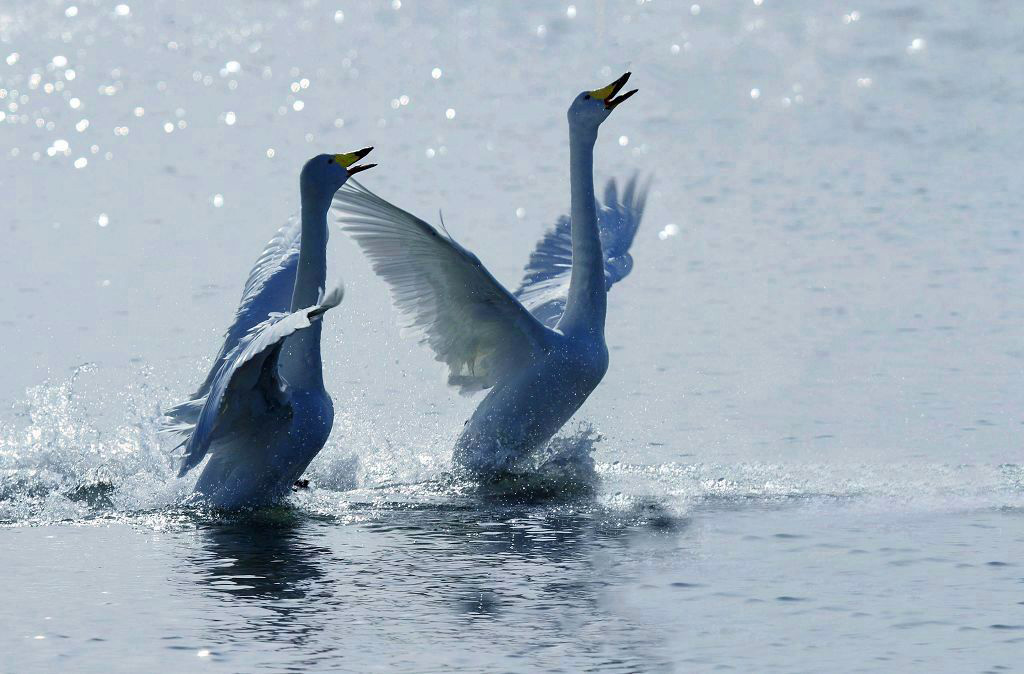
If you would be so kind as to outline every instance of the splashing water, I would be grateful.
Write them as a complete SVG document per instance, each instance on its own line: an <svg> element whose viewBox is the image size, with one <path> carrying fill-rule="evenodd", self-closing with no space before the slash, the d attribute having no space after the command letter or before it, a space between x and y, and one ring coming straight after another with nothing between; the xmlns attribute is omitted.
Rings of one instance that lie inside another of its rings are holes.
<svg viewBox="0 0 1024 674"><path fill-rule="evenodd" d="M347 519L368 504L377 510L398 507L473 507L474 500L522 501L551 500L622 512L655 511L681 517L693 508L779 505L789 503L841 503L869 509L931 510L1024 507L1024 467L1016 464L989 465L979 464L804 465L696 463L627 464L614 460L616 451L590 423L580 421L523 463L521 470L484 485L461 480L451 466L449 432L440 426L428 430L412 425L407 437L392 438L378 428L370 411L350 405L337 419L332 439L306 472L311 486L290 498L289 506L313 514ZM137 519L161 526L186 511L194 516L196 508L182 510L199 471L179 480L176 476L177 456L156 439L162 401L149 383L150 371L139 372L138 383L119 399L120 416L109 430L100 415L91 412L88 397L77 388L99 368L87 363L75 369L66 381L30 387L11 422L0 422L0 525L26 525L111 519ZM597 453L613 460L596 461Z"/></svg>

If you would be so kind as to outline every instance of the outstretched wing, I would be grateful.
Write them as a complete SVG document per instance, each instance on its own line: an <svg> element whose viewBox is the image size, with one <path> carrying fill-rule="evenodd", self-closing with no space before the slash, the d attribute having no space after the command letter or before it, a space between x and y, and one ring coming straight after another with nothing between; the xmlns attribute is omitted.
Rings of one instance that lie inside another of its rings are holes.
<svg viewBox="0 0 1024 674"><path fill-rule="evenodd" d="M309 327L327 311L340 303L344 292L339 287L315 306L292 313L273 313L264 321L250 330L227 356L219 362L210 383L208 394L200 407L194 427L189 429L188 436L183 443L185 450L179 477L184 475L203 460L214 440L233 427L236 420L263 417L276 412L287 416L290 401L286 389L278 374L278 359L288 337L298 331Z"/></svg>
<svg viewBox="0 0 1024 674"><path fill-rule="evenodd" d="M448 366L448 383L466 394L492 387L501 376L534 357L546 339L546 329L492 276L475 256L452 239L416 217L380 198L351 178L335 195L334 206L342 227L357 242L369 259L374 270L389 286L393 302L404 318L403 329L416 335L434 351L436 359Z"/></svg>
<svg viewBox="0 0 1024 674"><path fill-rule="evenodd" d="M554 328L563 313L567 296L572 264L571 227L570 217L562 215L556 222L555 227L546 233L532 252L519 288L514 295L546 326ZM638 188L636 174L627 183L621 197L615 179L609 180L606 186L603 204L597 203L598 226L605 260L606 290L630 273L633 263L629 250L634 239L644 211L649 182Z"/></svg>
<svg viewBox="0 0 1024 674"><path fill-rule="evenodd" d="M245 284L240 302L233 321L225 334L225 339L205 380L188 400L163 412L168 419L161 428L162 434L179 435L188 433L195 424L212 384L225 358L252 328L265 321L271 313L287 312L290 308L300 248L301 220L296 213L275 235L267 244L253 267Z"/></svg>

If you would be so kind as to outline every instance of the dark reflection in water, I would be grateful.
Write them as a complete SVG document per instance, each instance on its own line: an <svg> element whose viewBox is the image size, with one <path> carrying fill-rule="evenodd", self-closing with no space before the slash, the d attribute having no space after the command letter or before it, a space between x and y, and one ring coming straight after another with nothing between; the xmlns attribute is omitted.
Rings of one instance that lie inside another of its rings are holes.
<svg viewBox="0 0 1024 674"><path fill-rule="evenodd" d="M295 669L312 668L419 670L454 663L470 667L506 657L512 669L543 665L544 669L629 671L667 668L661 630L631 611L621 589L634 581L635 561L676 549L686 522L663 514L609 512L589 504L504 504L477 498L455 503L354 505L342 518L316 518L299 510L279 509L203 526L189 575L230 610L219 610L205 637L215 636L214 654L231 659L234 650L253 640L273 646L275 668L281 668L281 650L291 650ZM402 656L370 655L400 651Z"/></svg>
<svg viewBox="0 0 1024 674"><path fill-rule="evenodd" d="M237 596L273 600L306 598L311 591L315 591L316 583L324 574L323 565L330 560L331 551L327 548L316 545L308 533L303 531L303 522L294 512L274 510L257 513L250 517L213 525L202 531L204 558L200 562L206 571L201 580L212 588Z"/></svg>

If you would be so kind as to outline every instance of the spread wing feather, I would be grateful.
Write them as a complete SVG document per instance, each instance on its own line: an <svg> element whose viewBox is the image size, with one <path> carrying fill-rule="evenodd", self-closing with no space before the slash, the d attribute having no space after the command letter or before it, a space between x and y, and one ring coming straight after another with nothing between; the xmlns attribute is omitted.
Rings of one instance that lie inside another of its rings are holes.
<svg viewBox="0 0 1024 674"><path fill-rule="evenodd" d="M420 219L382 199L351 178L335 195L334 208L342 227L357 243L369 259L374 270L389 286L393 303L401 314L404 330L419 337L448 368L448 383L467 394L491 387L500 377L534 356L544 343L546 330L487 270L474 255L451 238Z"/></svg>
<svg viewBox="0 0 1024 674"><path fill-rule="evenodd" d="M558 218L554 227L545 234L532 252L519 287L514 294L541 323L552 328L556 325L564 310L572 267L571 224L569 216L563 215ZM630 273L633 261L629 251L641 221L649 187L649 181L638 188L638 178L635 174L627 183L620 198L617 182L612 178L606 185L603 204L597 203L598 224L605 260L606 290Z"/></svg>

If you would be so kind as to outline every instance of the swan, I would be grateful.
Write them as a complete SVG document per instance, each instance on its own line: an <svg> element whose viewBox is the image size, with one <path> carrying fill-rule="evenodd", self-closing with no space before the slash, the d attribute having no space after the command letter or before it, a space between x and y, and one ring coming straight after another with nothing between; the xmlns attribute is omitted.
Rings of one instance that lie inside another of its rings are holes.
<svg viewBox="0 0 1024 674"><path fill-rule="evenodd" d="M334 194L352 175L375 165L354 165L371 151L369 147L352 153L316 156L306 163L300 174L301 212L273 236L249 274L231 327L206 379L190 399L167 410L162 432L177 437L184 449L179 478L210 456L193 490L196 499L218 508L266 506L284 497L328 439L333 423L333 403L323 383L320 347L322 316L342 301L342 285L325 294L326 269L327 215Z"/></svg>
<svg viewBox="0 0 1024 674"><path fill-rule="evenodd" d="M354 179L335 194L334 207L341 226L360 246L376 272L389 286L393 302L404 319L403 328L419 336L448 367L448 383L466 394L489 389L455 443L455 466L468 477L489 482L530 470L526 462L533 451L543 446L572 416L601 381L609 364L605 340L606 294L611 285L628 274L633 264L628 252L644 209L646 187L638 189L633 178L620 199L614 180L606 188L604 206L596 204L593 179L593 151L601 123L636 90L617 96L631 74L627 73L604 88L580 93L569 106L571 209L543 239L532 254L521 286L513 295L497 281L474 254L455 241L442 226L443 232L375 195Z"/></svg>

